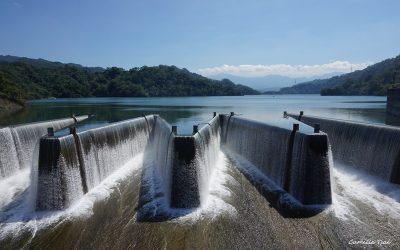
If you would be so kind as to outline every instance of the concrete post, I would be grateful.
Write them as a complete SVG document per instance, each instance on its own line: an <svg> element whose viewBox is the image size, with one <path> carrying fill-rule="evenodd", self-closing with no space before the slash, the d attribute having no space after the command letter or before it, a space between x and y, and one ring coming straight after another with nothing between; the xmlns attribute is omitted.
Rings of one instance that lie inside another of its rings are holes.
<svg viewBox="0 0 400 250"><path fill-rule="evenodd" d="M287 111L284 111L283 113L283 117L286 118L287 118Z"/></svg>
<svg viewBox="0 0 400 250"><path fill-rule="evenodd" d="M294 123L293 126L293 131L299 131L299 124L298 123Z"/></svg>
<svg viewBox="0 0 400 250"><path fill-rule="evenodd" d="M315 123L314 126L314 133L319 133L320 131L320 124L319 123Z"/></svg>
<svg viewBox="0 0 400 250"><path fill-rule="evenodd" d="M216 117L217 112L213 112L213 118Z"/></svg>
<svg viewBox="0 0 400 250"><path fill-rule="evenodd" d="M172 133L175 135L177 135L177 126L172 126Z"/></svg>
<svg viewBox="0 0 400 250"><path fill-rule="evenodd" d="M54 128L53 127L49 127L48 129L47 127L47 132L48 136L54 136Z"/></svg>
<svg viewBox="0 0 400 250"><path fill-rule="evenodd" d="M76 127L69 127L69 133L73 135L76 134Z"/></svg>
<svg viewBox="0 0 400 250"><path fill-rule="evenodd" d="M193 125L193 135L197 133L198 131L198 125Z"/></svg>

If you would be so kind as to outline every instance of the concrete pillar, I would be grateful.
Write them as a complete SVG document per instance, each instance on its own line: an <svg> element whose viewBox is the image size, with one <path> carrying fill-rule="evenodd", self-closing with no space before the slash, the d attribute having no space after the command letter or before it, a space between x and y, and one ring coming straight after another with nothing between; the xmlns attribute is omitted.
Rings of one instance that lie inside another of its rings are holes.
<svg viewBox="0 0 400 250"><path fill-rule="evenodd" d="M76 127L69 127L69 133L73 135L76 134Z"/></svg>
<svg viewBox="0 0 400 250"><path fill-rule="evenodd" d="M47 135L50 136L54 136L54 128L53 127L49 127L48 129L47 127Z"/></svg>
<svg viewBox="0 0 400 250"><path fill-rule="evenodd" d="M172 126L172 133L176 135L177 135L177 126L173 125L175 126Z"/></svg>
<svg viewBox="0 0 400 250"><path fill-rule="evenodd" d="M198 131L198 125L193 125L193 135L197 133Z"/></svg>
<svg viewBox="0 0 400 250"><path fill-rule="evenodd" d="M314 133L319 133L320 131L320 124L319 123L315 123L314 126Z"/></svg>

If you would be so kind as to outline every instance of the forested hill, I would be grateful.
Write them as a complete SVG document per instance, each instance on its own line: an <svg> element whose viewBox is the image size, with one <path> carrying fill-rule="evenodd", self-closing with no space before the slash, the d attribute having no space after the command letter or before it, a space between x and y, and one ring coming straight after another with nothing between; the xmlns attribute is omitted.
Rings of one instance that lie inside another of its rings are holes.
<svg viewBox="0 0 400 250"><path fill-rule="evenodd" d="M397 57L385 60L358 71L333 77L328 79L311 81L298 84L291 87L283 88L275 94L311 94L332 95L386 95L388 89L395 83L400 83L400 56Z"/></svg>
<svg viewBox="0 0 400 250"><path fill-rule="evenodd" d="M0 61L0 93L16 100L35 99L53 97L59 98L68 97L141 97L174 96L209 96L258 94L258 92L246 86L235 84L227 79L219 81L210 79L174 66L163 66L149 67L145 66L128 70L115 67L105 69L84 67L76 64L65 64L57 62L52 62L41 59L33 59L8 56L1 56Z"/></svg>

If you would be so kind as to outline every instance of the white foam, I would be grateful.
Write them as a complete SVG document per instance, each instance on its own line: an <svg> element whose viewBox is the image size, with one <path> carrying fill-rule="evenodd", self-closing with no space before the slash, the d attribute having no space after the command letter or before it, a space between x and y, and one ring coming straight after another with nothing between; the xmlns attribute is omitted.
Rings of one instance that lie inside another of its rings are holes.
<svg viewBox="0 0 400 250"><path fill-rule="evenodd" d="M192 223L202 218L214 219L221 215L234 216L238 213L232 205L228 204L225 200L229 198L232 194L227 185L234 180L228 173L227 158L225 154L221 151L219 151L214 170L210 176L210 186L208 190L203 203L201 203L201 207L192 209L170 208L166 200L165 195L155 198L157 194L163 193L162 186L162 180L153 175L152 166L145 163L147 170L145 172L143 181L147 183L149 190L147 199L151 201L142 208L148 212L152 212L155 217L158 213L164 215L172 219L171 221L182 223Z"/></svg>
<svg viewBox="0 0 400 250"><path fill-rule="evenodd" d="M362 172L343 165L337 162L335 162L331 172L332 176L333 198L333 202L334 212L337 217L344 220L353 220L361 222L361 217L358 215L363 213L361 204L374 209L376 213L395 218L400 218L400 186L395 184L390 183Z"/></svg>
<svg viewBox="0 0 400 250"><path fill-rule="evenodd" d="M93 213L93 207L95 203L108 198L115 189L116 186L128 176L134 174L138 169L142 167L143 161L143 154L139 154L123 166L114 172L97 186L91 190L68 209L61 211L50 211L25 213L30 209L25 207L23 208L19 207L12 211L7 211L7 218L0 223L0 241L11 234L15 234L21 231L30 231L33 235L39 229L64 220L70 220L79 217L90 217Z"/></svg>
<svg viewBox="0 0 400 250"><path fill-rule="evenodd" d="M29 187L30 181L30 171L29 169L26 169L18 171L17 172L7 178L0 180L0 212L2 212L3 211L5 206L12 202L15 197L23 192Z"/></svg>

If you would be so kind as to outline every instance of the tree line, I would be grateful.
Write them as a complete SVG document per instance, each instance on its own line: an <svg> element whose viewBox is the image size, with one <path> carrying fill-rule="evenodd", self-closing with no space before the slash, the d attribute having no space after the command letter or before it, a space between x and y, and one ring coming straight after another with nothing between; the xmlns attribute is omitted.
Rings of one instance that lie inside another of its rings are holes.
<svg viewBox="0 0 400 250"><path fill-rule="evenodd" d="M174 96L220 96L224 95L231 96L258 94L258 92L246 86L235 84L227 79L219 80L213 80L191 72L184 68L182 69L172 66L163 65L152 67L143 66L125 70L121 68L115 67L100 70L67 64L58 64L52 67L32 64L32 60L27 61L0 62L0 93L16 100L25 100L47 98L53 97L58 98L83 97L151 97Z"/></svg>

